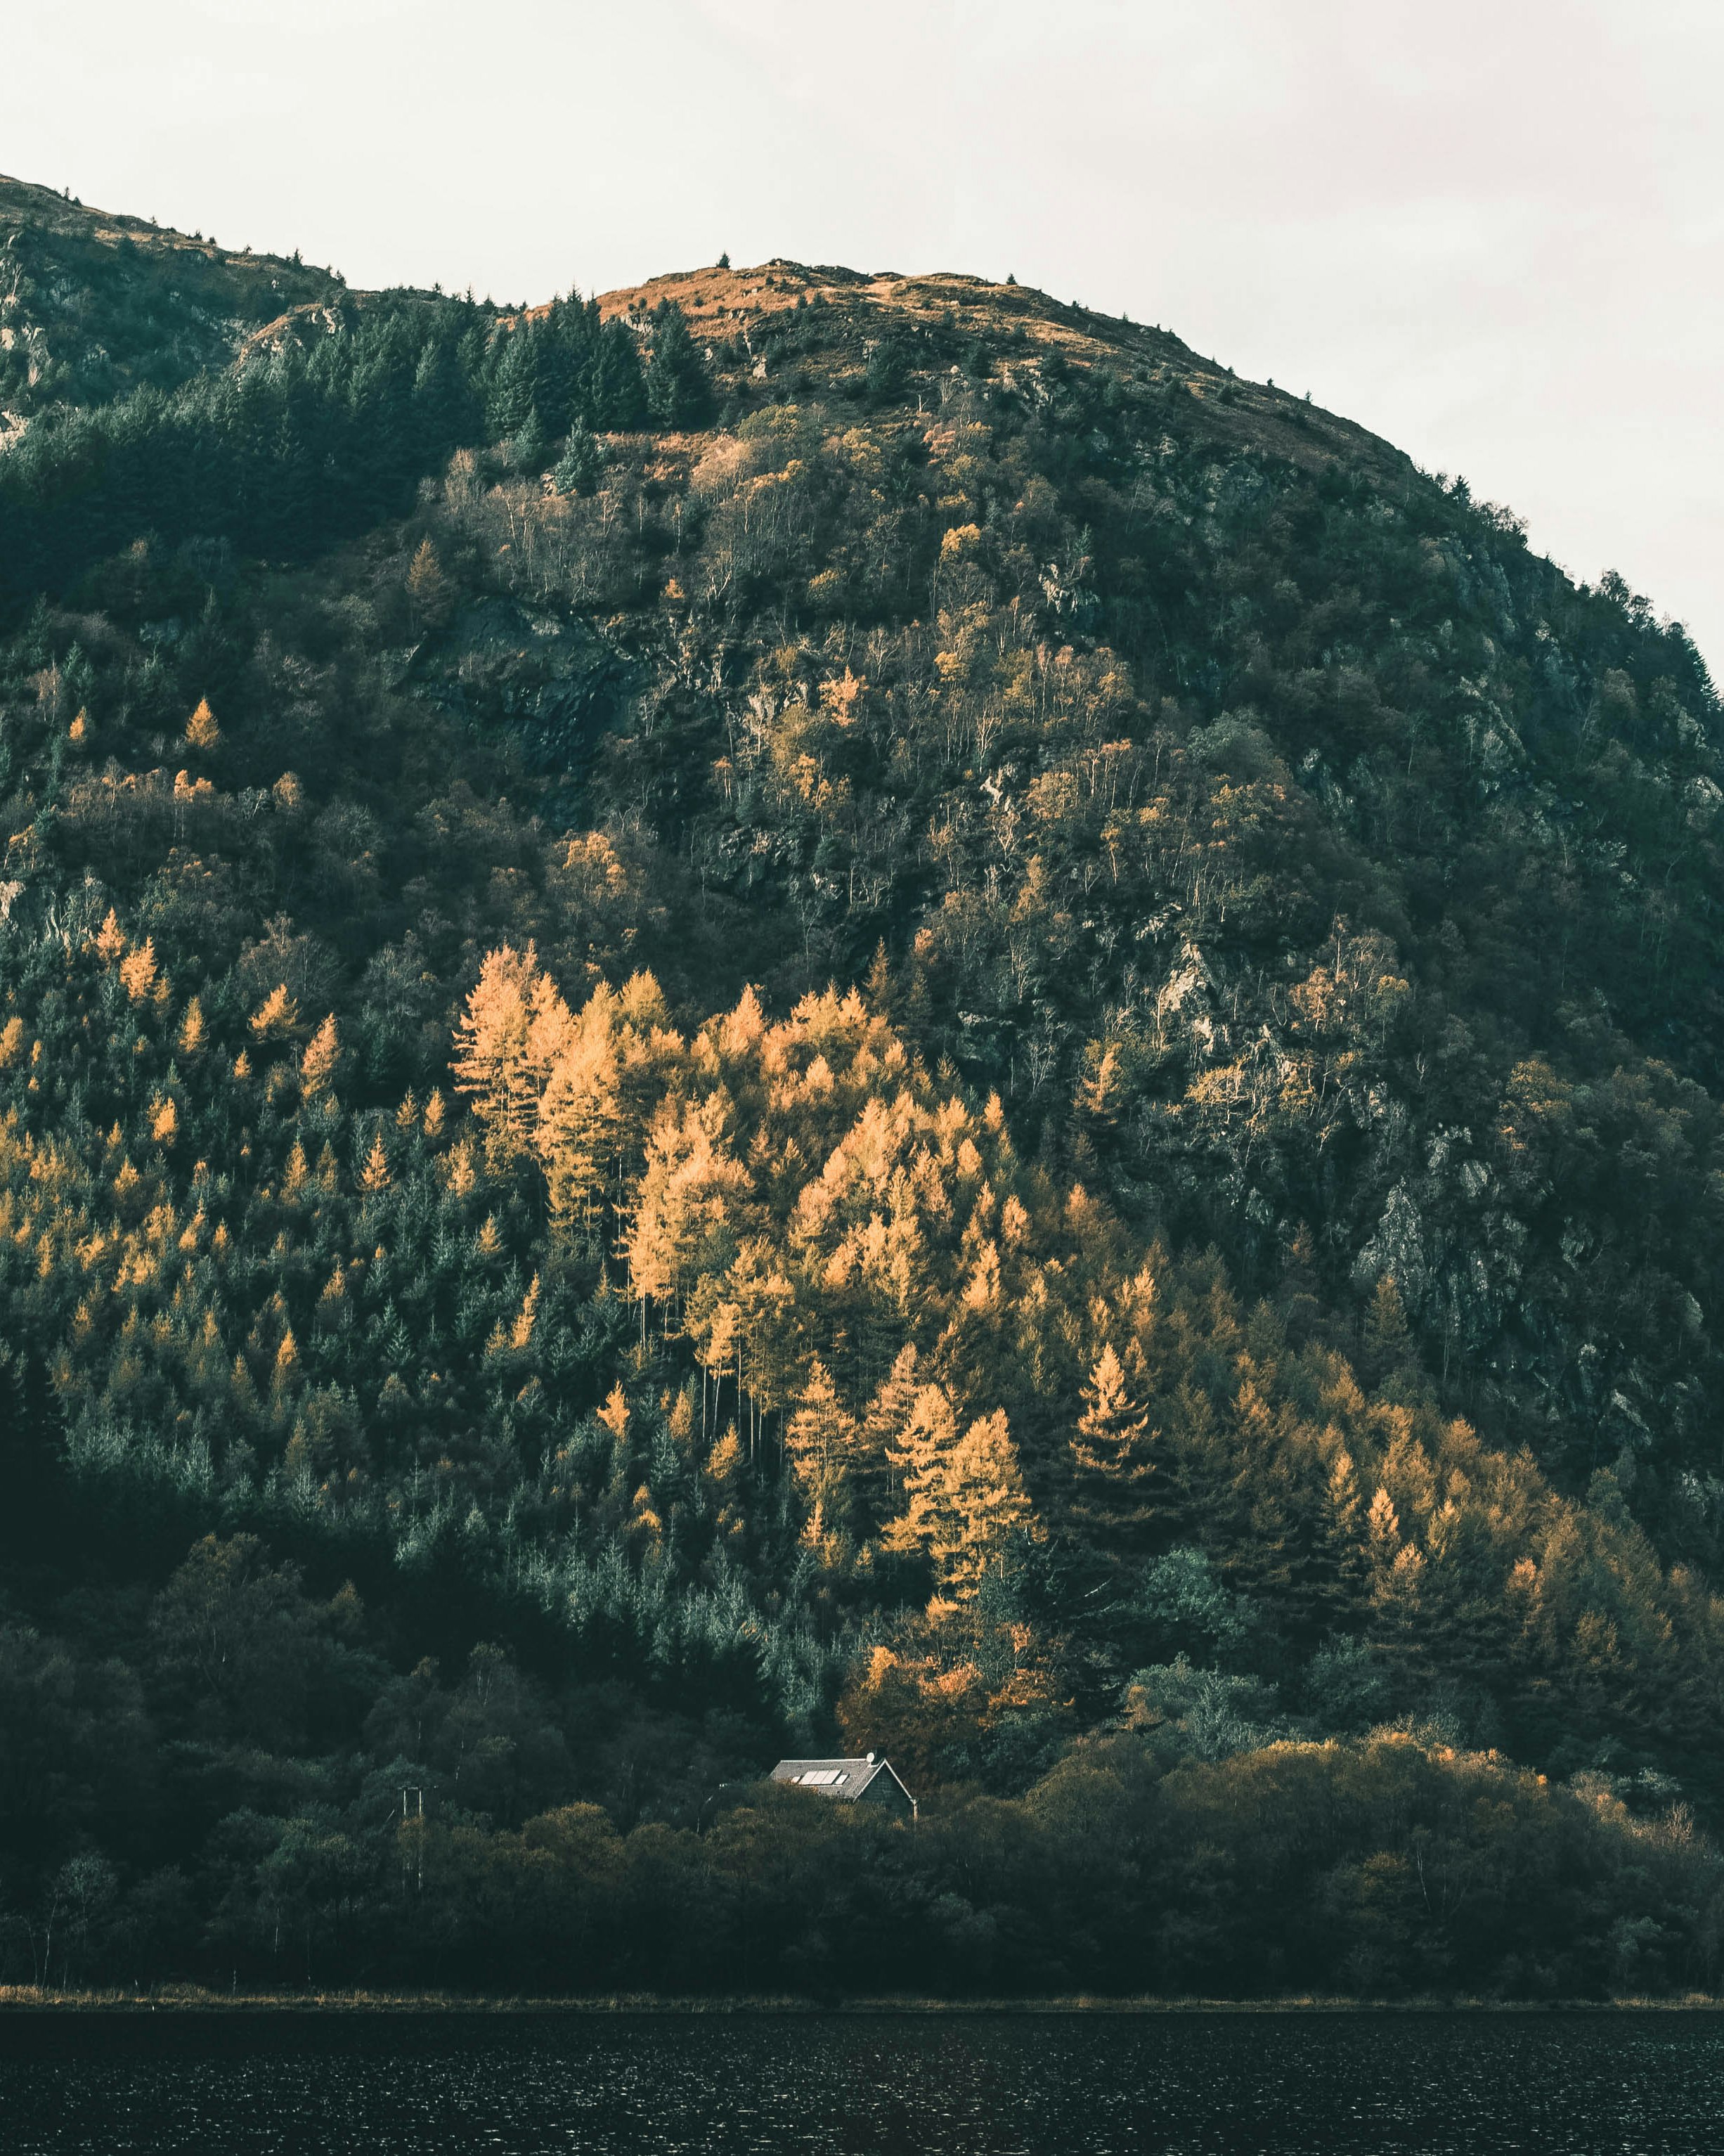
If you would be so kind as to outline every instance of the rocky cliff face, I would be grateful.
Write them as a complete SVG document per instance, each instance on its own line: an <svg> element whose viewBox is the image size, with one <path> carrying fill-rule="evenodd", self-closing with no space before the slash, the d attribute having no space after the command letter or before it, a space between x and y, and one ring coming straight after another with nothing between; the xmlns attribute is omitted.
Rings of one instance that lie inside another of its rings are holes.
<svg viewBox="0 0 1724 2156"><path fill-rule="evenodd" d="M90 210L45 188L0 176L0 427L15 436L32 415L58 405L100 403L146 384L170 388L207 368L226 365L259 327L295 307L330 304L343 296L339 280L294 260L222 248L215 241L166 230L140 218Z"/></svg>

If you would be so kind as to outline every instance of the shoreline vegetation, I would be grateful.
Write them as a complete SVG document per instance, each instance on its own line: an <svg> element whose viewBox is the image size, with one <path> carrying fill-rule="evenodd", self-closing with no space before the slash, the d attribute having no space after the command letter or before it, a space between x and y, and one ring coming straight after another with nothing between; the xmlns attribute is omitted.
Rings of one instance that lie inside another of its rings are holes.
<svg viewBox="0 0 1724 2156"><path fill-rule="evenodd" d="M633 2014L696 2016L736 2015L1145 2015L1194 2014L1506 2013L1534 2015L1633 2011L1724 2012L1724 1997L1716 1994L1537 2000L1437 1995L1399 1997L1303 1994L1257 1998L1068 1995L947 1999L906 1994L826 1999L791 1994L679 1995L630 1993L576 1995L333 1990L224 1992L198 1985L174 1984L145 1989L59 1990L30 1985L0 1985L0 2016L157 2012L233 2015L295 2014L343 2015L597 2015Z"/></svg>

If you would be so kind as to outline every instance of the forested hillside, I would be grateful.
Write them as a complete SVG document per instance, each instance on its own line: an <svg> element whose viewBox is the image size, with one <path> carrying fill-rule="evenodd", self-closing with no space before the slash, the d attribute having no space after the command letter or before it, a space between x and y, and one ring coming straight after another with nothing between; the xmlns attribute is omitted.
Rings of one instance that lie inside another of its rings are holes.
<svg viewBox="0 0 1724 2156"><path fill-rule="evenodd" d="M15 1978L890 1986L912 1964L943 1988L1654 1989L1717 1983L1724 1885L1709 1840L1724 1749L1718 1325L1724 1289L1724 799L1716 696L1692 644L1614 577L1587 589L1531 552L1516 521L1342 420L1133 326L1008 284L727 266L527 310L417 292L353 295L326 273L197 244L3 182L0 483L0 1970ZM777 1753L885 1750L924 1804L915 1836L753 1783Z"/></svg>

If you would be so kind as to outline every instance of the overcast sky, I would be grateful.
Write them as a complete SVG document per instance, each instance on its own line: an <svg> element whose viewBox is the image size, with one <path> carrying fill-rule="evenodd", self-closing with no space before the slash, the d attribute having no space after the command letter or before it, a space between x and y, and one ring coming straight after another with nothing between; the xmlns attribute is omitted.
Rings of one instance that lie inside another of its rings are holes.
<svg viewBox="0 0 1724 2156"><path fill-rule="evenodd" d="M1313 396L1528 517L1533 543L1586 578L1612 565L1689 628L1724 682L1724 0L88 0L18 12L6 29L9 78L0 167L112 208L337 265L356 285L437 280L509 300L608 288L730 253L740 264L777 254L875 270L1008 272L1066 299L1172 327L1201 352Z"/></svg>

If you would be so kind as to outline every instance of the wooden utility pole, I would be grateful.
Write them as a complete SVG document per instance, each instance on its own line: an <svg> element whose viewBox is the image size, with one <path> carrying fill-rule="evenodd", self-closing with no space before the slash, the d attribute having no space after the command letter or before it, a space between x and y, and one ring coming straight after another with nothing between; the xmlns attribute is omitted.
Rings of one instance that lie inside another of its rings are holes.
<svg viewBox="0 0 1724 2156"><path fill-rule="evenodd" d="M409 1816L408 1797L412 1796L416 1801L416 1810L412 1815L419 1823L419 1830L416 1837L416 1890L423 1892L423 1787L411 1786L402 1788L402 1815L404 1823Z"/></svg>

